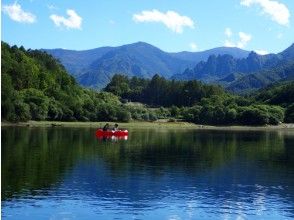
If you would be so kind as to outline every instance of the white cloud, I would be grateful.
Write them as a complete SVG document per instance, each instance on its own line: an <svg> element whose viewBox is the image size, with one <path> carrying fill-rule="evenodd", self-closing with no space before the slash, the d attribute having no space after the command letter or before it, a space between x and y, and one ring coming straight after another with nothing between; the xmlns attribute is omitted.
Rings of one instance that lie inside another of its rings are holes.
<svg viewBox="0 0 294 220"><path fill-rule="evenodd" d="M225 35L230 38L232 36L232 32L230 28L226 28L225 31Z"/></svg>
<svg viewBox="0 0 294 220"><path fill-rule="evenodd" d="M272 20L276 22L281 25L289 25L290 12L286 5L274 0L241 0L240 4L244 6L249 7L253 5L259 5L261 8L263 14L266 14L270 16Z"/></svg>
<svg viewBox="0 0 294 220"><path fill-rule="evenodd" d="M68 29L81 29L82 19L74 10L68 9L67 12L68 18L54 14L50 15L50 19L53 21L56 26L61 27L59 26L64 26Z"/></svg>
<svg viewBox="0 0 294 220"><path fill-rule="evenodd" d="M177 33L182 33L184 27L194 28L194 23L192 19L186 16L182 16L180 15L176 12L172 11L168 11L165 13L163 13L155 9L151 10L153 11L142 11L141 13L133 15L133 20L136 22L155 22L162 23L168 28Z"/></svg>
<svg viewBox="0 0 294 220"><path fill-rule="evenodd" d="M189 45L192 51L197 51L198 49L198 47L196 43L195 42L191 42L190 45Z"/></svg>
<svg viewBox="0 0 294 220"><path fill-rule="evenodd" d="M242 32L238 32L239 40L235 42L232 39L232 37L233 33L230 28L226 28L225 31L225 35L229 38L225 40L224 46L229 47L235 47L242 48L246 47L247 43L252 39L252 36L249 34Z"/></svg>
<svg viewBox="0 0 294 220"><path fill-rule="evenodd" d="M260 55L264 55L269 54L269 52L265 50L255 50L256 53Z"/></svg>
<svg viewBox="0 0 294 220"><path fill-rule="evenodd" d="M2 8L3 12L7 14L13 20L17 22L24 23L34 23L36 20L36 16L33 14L29 12L24 12L26 11L22 10L21 5L15 2L14 4L8 5L4 5Z"/></svg>
<svg viewBox="0 0 294 220"><path fill-rule="evenodd" d="M237 47L242 48L244 48L247 44L252 38L253 37L249 34L247 34L243 32L239 32L239 37L240 39L238 43L237 42Z"/></svg>

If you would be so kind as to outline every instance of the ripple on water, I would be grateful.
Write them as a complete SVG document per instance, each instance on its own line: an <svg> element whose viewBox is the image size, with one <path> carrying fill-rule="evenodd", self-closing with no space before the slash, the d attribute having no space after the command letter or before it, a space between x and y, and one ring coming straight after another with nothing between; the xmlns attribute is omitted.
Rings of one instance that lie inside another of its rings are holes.
<svg viewBox="0 0 294 220"><path fill-rule="evenodd" d="M279 219L294 218L293 163L291 137L260 132L190 131L134 131L127 142L107 143L89 139L89 129L52 129L10 130L4 134L3 167L5 183L3 188L2 215L6 219L42 219L78 219L84 218L93 219ZM15 172L15 176L10 174L11 166ZM16 167L16 163L24 165ZM21 141L20 136L26 141ZM282 162L279 158L285 158Z"/></svg>

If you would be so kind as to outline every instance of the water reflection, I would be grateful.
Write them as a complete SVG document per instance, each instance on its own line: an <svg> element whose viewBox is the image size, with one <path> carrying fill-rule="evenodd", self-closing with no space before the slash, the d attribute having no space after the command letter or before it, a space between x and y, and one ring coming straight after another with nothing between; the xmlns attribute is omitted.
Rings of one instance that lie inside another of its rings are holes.
<svg viewBox="0 0 294 220"><path fill-rule="evenodd" d="M196 218L207 219L263 218L270 219L294 217L294 137L292 132L265 132L166 130L146 130L130 131L129 140L103 141L94 138L95 129L85 128L2 128L2 193L3 207L2 212L5 218L16 218L20 217L29 219L44 216L55 219L66 218L112 218L192 219ZM27 217L21 214L25 212L29 213Z"/></svg>

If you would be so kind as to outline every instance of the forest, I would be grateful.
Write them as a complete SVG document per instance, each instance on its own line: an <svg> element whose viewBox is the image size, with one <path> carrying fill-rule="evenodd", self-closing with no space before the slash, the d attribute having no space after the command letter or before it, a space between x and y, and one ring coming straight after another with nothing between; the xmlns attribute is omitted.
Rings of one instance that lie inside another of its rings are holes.
<svg viewBox="0 0 294 220"><path fill-rule="evenodd" d="M92 91L88 89L84 89L78 85L73 77L69 75L61 64L49 54L38 50L26 50L22 47L10 46L2 41L2 61L1 84L2 88L1 99L2 97L1 108L2 120L12 121L13 122L33 120L73 121L101 121L105 120L116 121L128 121L130 118L130 114L120 102L118 97L110 93Z"/></svg>
<svg viewBox="0 0 294 220"><path fill-rule="evenodd" d="M135 77L129 78L123 75L115 75L104 90L121 97L124 102L137 102L144 103L155 108L159 108L161 112L166 111L165 115L168 117L180 118L186 121L203 124L214 124L218 125L237 124L250 125L277 124L284 121L289 122L293 122L293 99L294 83L290 81L279 86L275 85L259 92L253 93L252 95L242 96L232 94L226 91L222 87L215 85L208 85L195 80L187 81L182 81L168 80L156 74L151 80L147 79L142 79ZM157 114L162 118L162 114Z"/></svg>
<svg viewBox="0 0 294 220"><path fill-rule="evenodd" d="M197 80L187 81L179 81L171 80L155 75L150 79L144 79L136 77L129 78L123 75L116 74L102 92L84 88L77 84L74 78L68 74L60 62L44 51L36 50L26 50L22 47L11 46L1 41L2 46L1 83L2 89L1 98L2 120L14 122L33 120L68 121L117 121L126 122L132 120L154 121L158 119L166 119L170 121L186 121L195 123L215 125L232 125L236 124L251 125L278 124L282 122L294 122L294 116L293 95L294 87L293 81L270 86L266 90L262 90L246 96L239 96L228 92L220 86L204 84Z"/></svg>

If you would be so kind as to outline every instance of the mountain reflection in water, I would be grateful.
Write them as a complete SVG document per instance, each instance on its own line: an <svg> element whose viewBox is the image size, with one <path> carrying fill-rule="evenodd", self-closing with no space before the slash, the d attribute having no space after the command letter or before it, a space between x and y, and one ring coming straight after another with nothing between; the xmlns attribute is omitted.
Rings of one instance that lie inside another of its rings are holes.
<svg viewBox="0 0 294 220"><path fill-rule="evenodd" d="M149 129L131 130L127 140L100 140L95 137L95 128L34 128L2 127L2 218L7 219L58 219L62 218L95 219L131 219L237 219L282 219L294 217L294 133L289 131L220 131L173 129L169 130Z"/></svg>

